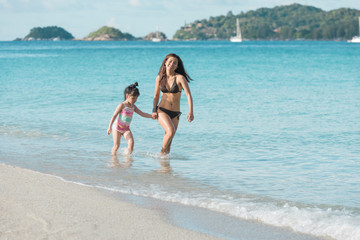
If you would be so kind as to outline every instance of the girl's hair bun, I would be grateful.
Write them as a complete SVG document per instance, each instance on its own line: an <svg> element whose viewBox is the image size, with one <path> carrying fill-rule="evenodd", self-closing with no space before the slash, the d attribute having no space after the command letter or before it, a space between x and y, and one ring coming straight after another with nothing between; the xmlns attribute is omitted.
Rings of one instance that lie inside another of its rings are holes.
<svg viewBox="0 0 360 240"><path fill-rule="evenodd" d="M136 83L132 84L125 88L124 94L124 98L126 101L126 94L129 94L133 96L139 96L140 94L138 87L137 89L138 83L139 82L134 82Z"/></svg>
<svg viewBox="0 0 360 240"><path fill-rule="evenodd" d="M134 88L138 86L138 82L135 82L135 83L130 86Z"/></svg>

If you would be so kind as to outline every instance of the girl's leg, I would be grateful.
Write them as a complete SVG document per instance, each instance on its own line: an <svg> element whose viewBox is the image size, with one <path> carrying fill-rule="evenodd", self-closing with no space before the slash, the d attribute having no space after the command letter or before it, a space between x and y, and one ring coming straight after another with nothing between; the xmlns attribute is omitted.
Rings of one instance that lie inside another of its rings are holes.
<svg viewBox="0 0 360 240"><path fill-rule="evenodd" d="M113 131L113 139L114 145L112 149L112 155L116 155L117 151L118 150L120 145L121 133L116 130L114 126Z"/></svg>
<svg viewBox="0 0 360 240"><path fill-rule="evenodd" d="M115 167L120 166L119 159L118 161L117 155L112 155L112 167Z"/></svg>
<svg viewBox="0 0 360 240"><path fill-rule="evenodd" d="M163 143L161 151L162 154L168 154L169 152L168 150L172 140L175 134L176 130L174 124L170 118L166 113L160 112L158 114L158 121L165 131L165 134L163 139Z"/></svg>
<svg viewBox="0 0 360 240"><path fill-rule="evenodd" d="M134 141L133 136L131 130L127 130L124 134L124 137L128 143L128 154L131 154L133 151L134 145Z"/></svg>

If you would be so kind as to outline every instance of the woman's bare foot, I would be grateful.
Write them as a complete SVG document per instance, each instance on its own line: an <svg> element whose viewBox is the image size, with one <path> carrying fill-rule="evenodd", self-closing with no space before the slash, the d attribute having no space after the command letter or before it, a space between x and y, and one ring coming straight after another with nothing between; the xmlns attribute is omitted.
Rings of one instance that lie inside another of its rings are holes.
<svg viewBox="0 0 360 240"><path fill-rule="evenodd" d="M160 155L163 156L169 154L169 152L162 148L160 152Z"/></svg>

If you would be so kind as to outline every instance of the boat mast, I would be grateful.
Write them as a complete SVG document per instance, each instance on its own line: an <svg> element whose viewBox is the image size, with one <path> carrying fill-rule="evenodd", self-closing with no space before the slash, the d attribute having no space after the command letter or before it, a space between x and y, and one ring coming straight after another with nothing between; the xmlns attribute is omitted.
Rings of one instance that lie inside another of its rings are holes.
<svg viewBox="0 0 360 240"><path fill-rule="evenodd" d="M240 38L241 38L241 33L239 24L239 20L237 17L236 21L237 19L236 23L237 27L237 37Z"/></svg>

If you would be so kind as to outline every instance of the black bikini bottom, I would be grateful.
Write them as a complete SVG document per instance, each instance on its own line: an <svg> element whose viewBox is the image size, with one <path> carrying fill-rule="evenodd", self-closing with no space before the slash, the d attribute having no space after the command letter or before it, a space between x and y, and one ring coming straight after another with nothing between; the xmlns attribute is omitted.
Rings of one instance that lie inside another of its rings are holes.
<svg viewBox="0 0 360 240"><path fill-rule="evenodd" d="M172 119L176 117L179 119L179 118L181 114L181 112L172 111L164 108L163 107L159 107L159 109L165 113Z"/></svg>

